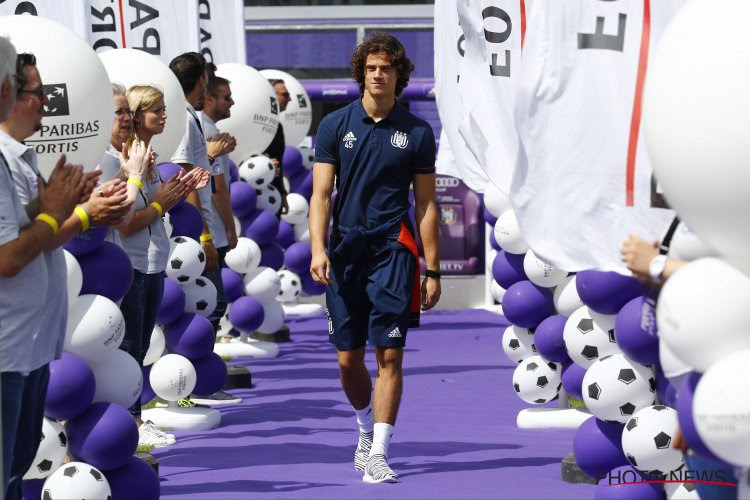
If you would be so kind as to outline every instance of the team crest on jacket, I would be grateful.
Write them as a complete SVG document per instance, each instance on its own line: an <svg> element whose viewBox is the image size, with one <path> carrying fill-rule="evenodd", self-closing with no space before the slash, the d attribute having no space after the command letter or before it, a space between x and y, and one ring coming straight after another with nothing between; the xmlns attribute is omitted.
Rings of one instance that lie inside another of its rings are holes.
<svg viewBox="0 0 750 500"><path fill-rule="evenodd" d="M404 133L399 131L395 131L391 138L391 143L394 147L402 149L406 148L408 145L408 136Z"/></svg>

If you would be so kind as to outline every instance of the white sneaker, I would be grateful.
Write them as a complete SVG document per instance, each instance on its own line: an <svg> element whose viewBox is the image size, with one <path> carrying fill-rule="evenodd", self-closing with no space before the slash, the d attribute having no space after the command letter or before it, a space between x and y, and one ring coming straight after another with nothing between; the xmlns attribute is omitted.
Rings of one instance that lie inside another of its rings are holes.
<svg viewBox="0 0 750 500"><path fill-rule="evenodd" d="M151 431L160 436L169 438L170 439L175 439L175 435L164 431L158 427L150 420L143 421L143 425L150 427Z"/></svg>
<svg viewBox="0 0 750 500"><path fill-rule="evenodd" d="M387 462L387 458L381 454L370 455L368 459L363 478L363 481L367 483L380 483L384 482L391 483L399 483L398 476L390 467Z"/></svg>
<svg viewBox="0 0 750 500"><path fill-rule="evenodd" d="M146 445L156 447L156 448L169 446L175 444L176 440L172 436L171 438L156 428L153 424L149 425L144 422L139 428L139 445Z"/></svg>

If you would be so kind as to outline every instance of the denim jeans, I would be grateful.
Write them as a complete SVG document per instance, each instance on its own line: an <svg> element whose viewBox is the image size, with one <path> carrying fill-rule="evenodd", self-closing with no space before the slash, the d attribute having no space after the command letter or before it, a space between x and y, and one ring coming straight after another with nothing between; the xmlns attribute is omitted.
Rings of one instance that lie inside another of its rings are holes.
<svg viewBox="0 0 750 500"><path fill-rule="evenodd" d="M229 250L228 246L217 249L219 263L219 267L216 271L204 272L203 276L210 280L215 286L217 293L217 304L215 309L208 318L214 328L215 333L219 330L219 322L226 312L227 306L227 298L225 293L221 276L221 269L224 265L225 257Z"/></svg>
<svg viewBox="0 0 750 500"><path fill-rule="evenodd" d="M156 322L156 318L162 299L164 284L164 273L147 274L134 270L133 283L121 303L120 308L125 321L126 330L120 348L130 354L142 368L144 358L150 345L150 338ZM140 400L137 400L129 409L130 413L134 415L140 415Z"/></svg>
<svg viewBox="0 0 750 500"><path fill-rule="evenodd" d="M2 387L2 427L3 449L3 469L4 487L7 500L20 500L22 496L22 477L31 466L41 440L42 425L44 416L44 408L49 378L49 366L46 364L25 376L17 372L3 372L0 376Z"/></svg>

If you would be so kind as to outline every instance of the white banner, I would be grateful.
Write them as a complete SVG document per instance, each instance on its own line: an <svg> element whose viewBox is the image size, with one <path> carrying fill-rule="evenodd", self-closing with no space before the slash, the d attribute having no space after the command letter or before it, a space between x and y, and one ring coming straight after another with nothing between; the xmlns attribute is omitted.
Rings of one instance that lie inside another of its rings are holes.
<svg viewBox="0 0 750 500"><path fill-rule="evenodd" d="M88 17L88 34L89 42L97 52L117 48L130 48L142 50L158 57L167 64L176 56L186 52L200 50L198 14L198 2L193 0L88 0L90 7Z"/></svg>
<svg viewBox="0 0 750 500"><path fill-rule="evenodd" d="M510 185L518 148L518 137L513 119L513 110L520 65L522 37L525 26L525 12L532 0L458 0L457 6L460 25L464 38L464 54L458 91L462 99L465 113L459 125L459 133L474 157L496 187L506 194L510 191Z"/></svg>
<svg viewBox="0 0 750 500"><path fill-rule="evenodd" d="M567 0L563 2L535 1L529 14L515 113L515 118L522 144L510 194L522 232L535 253L555 266L570 271L592 268L625 271L618 251L629 233L639 234L649 240L661 239L673 216L672 211L658 208L660 198L652 192L652 171L641 132L641 100L649 56L666 24L683 0L623 0L617 1Z"/></svg>
<svg viewBox="0 0 750 500"><path fill-rule="evenodd" d="M440 174L451 175L459 178L473 190L482 193L488 181L486 174L468 148L458 129L464 115L463 106L458 86L460 62L463 52L463 36L458 21L455 0L436 0L434 22L434 49L435 85L436 101L444 132L455 160L455 172L440 169L451 164L447 162L438 162L436 170Z"/></svg>
<svg viewBox="0 0 750 500"><path fill-rule="evenodd" d="M87 9L87 0L3 0L0 4L0 15L13 15L28 14L38 16L58 22L67 28L78 34L81 38L86 39L88 34L86 13Z"/></svg>
<svg viewBox="0 0 750 500"><path fill-rule="evenodd" d="M218 65L224 63L234 63L247 64L246 57L245 32L244 27L244 9L243 0L198 0L198 7L200 27L200 51L208 61Z"/></svg>

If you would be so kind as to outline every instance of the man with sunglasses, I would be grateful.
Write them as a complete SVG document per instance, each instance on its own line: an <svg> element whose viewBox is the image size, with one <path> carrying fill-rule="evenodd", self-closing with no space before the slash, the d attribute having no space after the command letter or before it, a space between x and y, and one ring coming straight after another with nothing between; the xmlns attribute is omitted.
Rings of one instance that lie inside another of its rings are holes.
<svg viewBox="0 0 750 500"><path fill-rule="evenodd" d="M280 213L284 214L288 212L287 193L283 181L283 157L285 146L285 139L282 124L280 122L279 126L271 144L269 145L264 154L270 158L275 168L275 176L271 184L279 191L281 198L281 206ZM274 88L277 98L280 113L286 110L287 106L290 101L290 95L284 81L279 79L272 79L268 81Z"/></svg>

